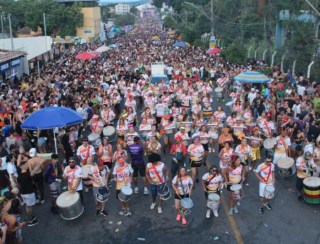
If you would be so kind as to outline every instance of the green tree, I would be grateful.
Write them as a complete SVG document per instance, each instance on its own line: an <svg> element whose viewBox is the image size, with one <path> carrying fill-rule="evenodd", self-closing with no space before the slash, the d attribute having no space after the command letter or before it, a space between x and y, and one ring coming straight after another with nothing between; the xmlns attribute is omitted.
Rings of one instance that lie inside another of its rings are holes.
<svg viewBox="0 0 320 244"><path fill-rule="evenodd" d="M135 17L133 15L129 14L124 14L126 15L117 15L115 21L115 25L120 26L133 25L135 22Z"/></svg>
<svg viewBox="0 0 320 244"><path fill-rule="evenodd" d="M234 42L225 49L222 51L221 55L224 59L228 61L228 62L241 64L244 63L244 62L246 58L246 49L237 42Z"/></svg>

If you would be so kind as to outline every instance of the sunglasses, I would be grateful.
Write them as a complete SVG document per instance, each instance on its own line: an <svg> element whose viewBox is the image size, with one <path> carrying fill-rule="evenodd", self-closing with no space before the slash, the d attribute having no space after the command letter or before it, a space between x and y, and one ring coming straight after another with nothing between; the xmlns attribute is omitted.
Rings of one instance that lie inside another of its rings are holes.
<svg viewBox="0 0 320 244"><path fill-rule="evenodd" d="M75 163L75 161L69 161L69 163Z"/></svg>

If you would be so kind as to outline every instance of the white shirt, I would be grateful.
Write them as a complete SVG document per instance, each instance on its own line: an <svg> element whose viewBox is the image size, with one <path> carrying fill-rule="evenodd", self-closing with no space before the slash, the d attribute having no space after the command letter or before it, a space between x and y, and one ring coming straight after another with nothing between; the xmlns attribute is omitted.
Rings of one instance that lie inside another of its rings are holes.
<svg viewBox="0 0 320 244"><path fill-rule="evenodd" d="M17 169L15 164L11 162L8 162L7 165L7 171L10 177L10 179L12 174L17 178L18 176Z"/></svg>

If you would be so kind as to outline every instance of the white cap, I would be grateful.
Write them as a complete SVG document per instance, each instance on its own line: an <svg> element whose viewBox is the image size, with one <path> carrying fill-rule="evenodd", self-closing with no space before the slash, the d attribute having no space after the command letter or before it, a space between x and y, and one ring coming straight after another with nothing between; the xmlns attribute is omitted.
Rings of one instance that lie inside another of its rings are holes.
<svg viewBox="0 0 320 244"><path fill-rule="evenodd" d="M31 148L29 151L29 155L30 157L34 157L36 154L36 148Z"/></svg>
<svg viewBox="0 0 320 244"><path fill-rule="evenodd" d="M255 89L253 88L251 88L251 91L255 91Z"/></svg>
<svg viewBox="0 0 320 244"><path fill-rule="evenodd" d="M33 107L37 107L39 105L37 103L33 103Z"/></svg>

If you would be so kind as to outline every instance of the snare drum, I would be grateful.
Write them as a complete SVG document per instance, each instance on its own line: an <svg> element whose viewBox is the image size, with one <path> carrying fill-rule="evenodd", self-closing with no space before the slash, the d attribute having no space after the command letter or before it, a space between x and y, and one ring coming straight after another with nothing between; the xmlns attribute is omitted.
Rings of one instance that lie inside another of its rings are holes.
<svg viewBox="0 0 320 244"><path fill-rule="evenodd" d="M101 141L100 135L95 133L92 133L88 135L88 139L89 141L92 145L92 146L96 148L100 146L102 142Z"/></svg>
<svg viewBox="0 0 320 244"><path fill-rule="evenodd" d="M182 198L180 202L180 206L179 210L180 214L184 216L189 214L191 213L191 209L193 206L193 201L189 198Z"/></svg>
<svg viewBox="0 0 320 244"><path fill-rule="evenodd" d="M309 177L303 180L304 195L304 198L305 202L312 204L319 204L320 202L320 178L316 177Z"/></svg>
<svg viewBox="0 0 320 244"><path fill-rule="evenodd" d="M231 186L230 189L232 193L232 198L235 200L239 200L243 197L242 188L241 184L235 184Z"/></svg>
<svg viewBox="0 0 320 244"><path fill-rule="evenodd" d="M245 132L247 133L245 134L250 136L253 135L253 130L256 126L257 124L252 122L250 123L245 124L247 125L247 128Z"/></svg>
<svg viewBox="0 0 320 244"><path fill-rule="evenodd" d="M207 207L213 210L217 210L220 204L220 196L218 194L214 193L210 194L209 193L207 203Z"/></svg>
<svg viewBox="0 0 320 244"><path fill-rule="evenodd" d="M265 191L264 196L266 199L272 199L274 196L275 189L274 186L270 185L268 185L265 187Z"/></svg>
<svg viewBox="0 0 320 244"><path fill-rule="evenodd" d="M133 192L130 186L124 186L123 188L122 186L120 193L118 195L119 200L122 202L126 202L130 201L131 197L131 196Z"/></svg>
<svg viewBox="0 0 320 244"><path fill-rule="evenodd" d="M266 149L267 155L272 156L274 155L274 147L276 144L276 138L272 137L273 138L266 138L263 143L264 148Z"/></svg>
<svg viewBox="0 0 320 244"><path fill-rule="evenodd" d="M169 187L165 184L160 184L162 185L159 185L157 189L158 193L159 194L161 199L164 200L168 200L171 196L171 192Z"/></svg>
<svg viewBox="0 0 320 244"><path fill-rule="evenodd" d="M68 191L63 193L57 198L56 203L59 208L61 215L62 218L66 220L72 220L77 218L83 213L84 209L84 208L81 202L79 193L77 192L73 193L70 191Z"/></svg>
<svg viewBox="0 0 320 244"><path fill-rule="evenodd" d="M295 174L296 170L294 163L294 159L289 157L284 157L286 158L281 158L277 163L279 170L279 174L282 176L286 177L291 176Z"/></svg>
<svg viewBox="0 0 320 244"><path fill-rule="evenodd" d="M109 125L109 126L104 127L103 130L103 134L104 136L109 138L109 142L112 142L116 140L116 129L112 126Z"/></svg>
<svg viewBox="0 0 320 244"><path fill-rule="evenodd" d="M110 194L110 192L108 188L106 187L100 187L98 190L98 191L96 195L96 200L99 202L104 202L108 201L108 197Z"/></svg>
<svg viewBox="0 0 320 244"><path fill-rule="evenodd" d="M218 87L214 89L216 90L215 91L218 98L222 98L222 97L223 93L222 95L223 89L224 88Z"/></svg>
<svg viewBox="0 0 320 244"><path fill-rule="evenodd" d="M90 170L90 166L92 165L87 164L85 165L83 165L82 168L82 175L83 185L88 188L92 188L93 186L92 181L89 177L88 179L88 175Z"/></svg>

